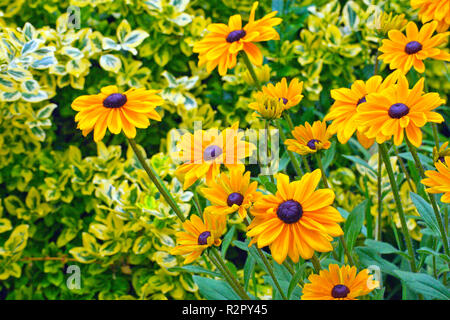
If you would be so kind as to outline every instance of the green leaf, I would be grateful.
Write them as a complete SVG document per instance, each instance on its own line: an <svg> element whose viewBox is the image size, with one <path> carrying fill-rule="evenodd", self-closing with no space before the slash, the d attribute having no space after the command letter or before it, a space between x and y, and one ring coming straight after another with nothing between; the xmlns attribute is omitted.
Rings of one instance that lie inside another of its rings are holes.
<svg viewBox="0 0 450 320"><path fill-rule="evenodd" d="M116 73L121 69L122 63L120 59L115 56L111 54L105 54L107 55L102 55L100 59L100 64L103 69L107 71L110 71Z"/></svg>
<svg viewBox="0 0 450 320"><path fill-rule="evenodd" d="M417 194L413 192L410 192L410 196L416 208L420 215L423 219L427 227L438 237L440 236L439 228L438 223L434 214L434 212L430 204Z"/></svg>
<svg viewBox="0 0 450 320"><path fill-rule="evenodd" d="M234 224L226 234L223 239L221 250L221 253L222 257L225 257L227 251L230 244L233 239L235 232L235 227Z"/></svg>
<svg viewBox="0 0 450 320"><path fill-rule="evenodd" d="M133 48L136 47L142 43L149 35L148 33L142 30L135 30L133 31L127 35L122 43L125 45Z"/></svg>
<svg viewBox="0 0 450 320"><path fill-rule="evenodd" d="M0 221L0 233L2 233L8 231L12 229L11 221L5 218L1 218Z"/></svg>
<svg viewBox="0 0 450 320"><path fill-rule="evenodd" d="M214 277L220 277L221 275L220 273L203 268L199 266L191 265L185 265L187 266L174 267L167 269L171 272L176 271L182 271L190 273L199 274L205 274L210 275Z"/></svg>
<svg viewBox="0 0 450 320"><path fill-rule="evenodd" d="M298 284L300 279L303 277L305 268L306 268L307 264L305 263L300 266L300 267L292 277L291 281L290 281L287 293L287 298L289 299L291 296L293 292L296 288Z"/></svg>
<svg viewBox="0 0 450 320"><path fill-rule="evenodd" d="M199 288L200 293L208 300L241 300L240 298L227 283L221 280L215 280L194 275L193 279Z"/></svg>
<svg viewBox="0 0 450 320"><path fill-rule="evenodd" d="M365 245L377 251L378 253L383 254L388 254L397 253L400 251L388 243L379 241L378 241L371 239L366 239L365 241Z"/></svg>
<svg viewBox="0 0 450 320"><path fill-rule="evenodd" d="M77 248L73 248L68 252L73 255L73 256L78 262L87 264L96 261L96 255L95 255L88 251L83 247L75 247Z"/></svg>
<svg viewBox="0 0 450 320"><path fill-rule="evenodd" d="M415 273L396 270L395 273L396 276L401 279L408 288L418 294L422 294L428 298L433 299L446 300L450 300L450 291L440 282L427 274L421 273Z"/></svg>
<svg viewBox="0 0 450 320"><path fill-rule="evenodd" d="M56 59L54 56L48 56L41 59L34 61L31 66L35 69L44 69L48 68L53 65L57 64L57 60Z"/></svg>
<svg viewBox="0 0 450 320"><path fill-rule="evenodd" d="M365 213L365 208L367 205L368 200L365 200L362 202L353 209L347 218L345 222L344 229L344 237L349 251L351 252L354 245L364 223Z"/></svg>
<svg viewBox="0 0 450 320"><path fill-rule="evenodd" d="M368 169L373 173L376 174L376 171L365 161L359 157L351 156L347 155L343 155L343 157L348 159L351 160L351 161L361 165Z"/></svg>
<svg viewBox="0 0 450 320"><path fill-rule="evenodd" d="M394 271L398 270L398 267L394 264L382 258L375 249L364 247L356 247L355 250L359 258L362 265L368 267L372 265L376 265L380 268L382 272L395 276Z"/></svg>

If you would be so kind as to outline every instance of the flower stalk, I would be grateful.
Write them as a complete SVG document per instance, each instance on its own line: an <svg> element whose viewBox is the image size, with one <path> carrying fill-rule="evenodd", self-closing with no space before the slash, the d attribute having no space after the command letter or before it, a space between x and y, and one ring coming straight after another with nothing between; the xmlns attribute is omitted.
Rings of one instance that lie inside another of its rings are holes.
<svg viewBox="0 0 450 320"><path fill-rule="evenodd" d="M144 157L138 148L136 143L134 139L128 138L129 143L141 164L149 177L166 201L170 206L181 221L184 222L185 218L178 205L168 190L165 186L164 183L158 175L151 165L147 164Z"/></svg>
<svg viewBox="0 0 450 320"><path fill-rule="evenodd" d="M449 247L448 238L445 231L444 226L435 197L431 194L427 193L431 203L439 228L443 244L445 254L448 256L450 255ZM415 162L417 167L419 168L419 172L422 179L426 178L425 177L425 173L424 168L421 162L416 149L406 137L406 141L409 149Z"/></svg>
<svg viewBox="0 0 450 320"><path fill-rule="evenodd" d="M404 237L410 261L411 271L416 272L415 257L411 238L408 229L405 214L403 209L399 192L398 188L394 174L385 144L379 144L379 149L388 174L393 194L397 209L400 219L402 232Z"/></svg>

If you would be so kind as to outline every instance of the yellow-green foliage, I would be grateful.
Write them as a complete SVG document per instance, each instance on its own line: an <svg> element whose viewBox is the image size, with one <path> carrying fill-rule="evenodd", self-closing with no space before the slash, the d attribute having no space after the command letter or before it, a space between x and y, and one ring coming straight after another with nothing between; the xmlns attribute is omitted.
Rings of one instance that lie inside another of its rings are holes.
<svg viewBox="0 0 450 320"><path fill-rule="evenodd" d="M0 298L19 299L196 299L201 297L189 271L181 267L181 260L168 253L175 244L175 235L182 225L147 176L123 137L107 134L103 142L95 144L91 137L83 138L72 119L75 113L69 106L76 96L97 93L102 86L114 84L125 90L133 86L161 89L165 104L158 111L164 115L162 123L140 131L136 139L158 173L165 181L186 217L195 208L191 205L192 191L182 191L181 183L173 177L175 166L168 155L168 133L171 128L192 129L195 121L203 121L203 129L238 122L241 128L261 125L248 108L254 84L244 65L239 63L235 69L222 78L197 66L197 56L192 53L193 44L200 39L211 22L225 22L235 12L248 12L253 1L225 0L198 1L192 0L16 0L0 0ZM375 9L389 3L392 11L413 15L405 1L305 1L260 1L261 8L279 10L284 22L280 27L281 40L263 47L265 67L256 71L261 84L287 77L297 77L304 82L304 101L293 110L295 123L311 121L314 114L324 114L331 103L328 88L346 87L357 78L365 78L372 73L370 57L377 46L374 28L365 22ZM373 178L363 170L338 169L333 166L330 181L336 188L337 203L349 212L365 197L376 198ZM443 94L450 92L448 77L440 61L431 63L426 72L429 87ZM81 289L68 289L66 269L71 263L81 267ZM70 28L69 5L80 8L80 29ZM271 287L258 276L260 297L271 296ZM333 155L348 150L348 146L334 147ZM207 262L202 260L196 263L204 266ZM415 215L414 207L408 214Z"/></svg>

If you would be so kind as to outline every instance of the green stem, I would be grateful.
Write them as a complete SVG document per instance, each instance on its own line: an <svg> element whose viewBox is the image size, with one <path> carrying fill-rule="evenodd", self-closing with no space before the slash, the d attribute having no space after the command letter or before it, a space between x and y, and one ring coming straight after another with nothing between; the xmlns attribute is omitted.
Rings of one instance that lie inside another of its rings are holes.
<svg viewBox="0 0 450 320"><path fill-rule="evenodd" d="M393 194L397 209L400 219L402 231L405 241L410 261L411 271L416 272L416 268L414 252L411 238L408 231L406 219L404 211L402 205L397 184L395 178L394 174L385 144L379 144L379 150L382 156L389 178Z"/></svg>
<svg viewBox="0 0 450 320"><path fill-rule="evenodd" d="M328 182L323 165L321 159L320 155L317 151L315 154L315 155L317 162L318 165L322 175L322 179L325 187L328 188L330 188ZM355 265L351 254L349 251L344 238L343 236L340 236L339 239L344 249L345 254L347 257L350 265Z"/></svg>
<svg viewBox="0 0 450 320"><path fill-rule="evenodd" d="M185 220L184 215L176 202L173 198L161 179L151 165L147 164L144 157L138 148L136 143L133 139L127 138L133 150L144 169L151 180L157 188L166 201L174 211L178 217L183 223Z"/></svg>
<svg viewBox="0 0 450 320"><path fill-rule="evenodd" d="M437 124L436 123L432 123L433 137L434 135L435 145L438 152L439 149L439 137L437 128Z"/></svg>
<svg viewBox="0 0 450 320"><path fill-rule="evenodd" d="M280 286L277 279L276 278L271 265L270 264L262 251L259 247L255 246L259 255L261 258L268 272L279 292L282 297L283 300L288 300L288 299L283 292L283 291Z"/></svg>
<svg viewBox="0 0 450 320"><path fill-rule="evenodd" d="M412 180L406 167L402 159L399 155L398 151L395 145L393 147L394 151L399 163L402 170L405 175L407 183L408 183L410 190L414 192L415 190L412 184Z"/></svg>
<svg viewBox="0 0 450 320"><path fill-rule="evenodd" d="M298 162L296 157L295 156L292 151L288 150L286 146L285 146L291 161L291 162L293 165L296 172L297 176L301 176L303 173ZM277 128L278 128L281 140L283 143L284 144L286 137L282 128L281 124L278 118L278 121L275 121Z"/></svg>
<svg viewBox="0 0 450 320"><path fill-rule="evenodd" d="M238 281L229 270L216 248L212 247L210 253L212 253L213 257L210 256L210 260L216 265L223 275L226 280L237 294L244 300L251 300L251 299L242 287Z"/></svg>
<svg viewBox="0 0 450 320"><path fill-rule="evenodd" d="M377 241L381 241L382 229L382 222L381 224L382 216L382 208L383 210L382 203L382 158L381 153L379 148L378 151L378 161L377 182L377 193L378 207L377 226L376 239Z"/></svg>
<svg viewBox="0 0 450 320"><path fill-rule="evenodd" d="M139 161L148 175L159 191L177 215L179 219L184 223L185 219L180 209L175 201L165 186L163 182L151 166L147 164L144 157L138 148L134 140L129 138L128 139L129 142ZM212 248L212 252L218 261L221 265L222 269L222 273L226 279L239 296L243 299L251 300L239 284L234 278L231 273L223 262L220 256L215 248ZM214 259L210 261L214 263Z"/></svg>
<svg viewBox="0 0 450 320"><path fill-rule="evenodd" d="M330 188L328 182L323 165L321 159L321 158L318 152L315 153L316 160L322 175L322 179L325 187L328 188Z"/></svg>
<svg viewBox="0 0 450 320"><path fill-rule="evenodd" d="M266 139L267 155L270 160L272 157L272 155L270 151L270 146L271 142L270 138L269 125L270 124L269 120L266 119L265 122L265 129ZM276 183L275 182L273 175L274 174L270 174L270 178L272 183Z"/></svg>
<svg viewBox="0 0 450 320"><path fill-rule="evenodd" d="M263 262L269 274L283 299L284 300L288 300L288 299L283 292L276 278L272 268L261 249L256 245L255 247L256 247L258 254ZM250 223L250 219L247 215L247 217L244 221L245 225L248 227Z"/></svg>
<svg viewBox="0 0 450 320"><path fill-rule="evenodd" d="M193 201L197 211L198 211L199 216L202 216L202 210L201 205L199 200L198 195L194 188L192 188L193 196Z"/></svg>
<svg viewBox="0 0 450 320"><path fill-rule="evenodd" d="M320 272L322 268L321 267L320 261L315 254L316 253L314 253L310 260L311 260L312 263L317 274L318 273Z"/></svg>
<svg viewBox="0 0 450 320"><path fill-rule="evenodd" d="M248 57L246 53L244 53L241 55L243 58L243 60L254 81L256 86L259 89L257 90L261 90L261 86L254 70L253 66Z"/></svg>
<svg viewBox="0 0 450 320"><path fill-rule="evenodd" d="M439 228L441 236L443 242L444 250L445 254L449 256L450 254L448 240L448 238L445 231L443 222L439 210L436 200L433 194L427 193L431 203ZM422 179L426 178L424 168L421 162L416 149L411 143L407 137L406 142L415 162L417 167L419 168L419 172Z"/></svg>

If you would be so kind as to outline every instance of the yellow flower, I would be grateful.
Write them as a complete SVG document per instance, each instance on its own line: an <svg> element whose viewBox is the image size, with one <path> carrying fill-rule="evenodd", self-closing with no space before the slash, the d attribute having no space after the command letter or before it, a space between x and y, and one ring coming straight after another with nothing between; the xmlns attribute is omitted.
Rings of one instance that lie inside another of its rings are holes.
<svg viewBox="0 0 450 320"><path fill-rule="evenodd" d="M289 150L293 151L301 155L304 155L312 153L316 153L318 150L327 149L332 145L329 140L331 136L329 129L327 127L325 122L319 121L315 121L312 126L307 122L306 122L304 126L302 125L295 127L292 133L295 139L286 139L285 144Z"/></svg>
<svg viewBox="0 0 450 320"><path fill-rule="evenodd" d="M383 80L381 76L374 76L365 82L361 80L355 81L350 88L343 88L331 90L331 96L335 101L331 107L328 114L324 118L325 121L333 120L329 128L331 134L337 133L337 137L340 143L343 144L347 143L356 130L358 140L365 148L369 148L375 140L369 139L358 129L358 125L356 121L357 115L357 107L366 101L366 96L369 94L378 92L393 85L396 81L400 72L394 72Z"/></svg>
<svg viewBox="0 0 450 320"><path fill-rule="evenodd" d="M201 188L202 195L210 201L212 205L205 208L205 212L222 215L227 215L237 211L239 215L242 219L246 217L247 211L255 201L259 199L262 194L256 190L259 184L255 181L250 183L250 172L245 172L245 165L238 165L230 168L229 173L222 173L208 184L208 188Z"/></svg>
<svg viewBox="0 0 450 320"><path fill-rule="evenodd" d="M210 215L204 212L203 216L203 220L196 215L191 215L190 220L186 220L183 224L183 229L186 231L177 232L177 246L170 251L171 254L178 255L187 255L185 258L184 264L189 264L198 258L206 248L214 245L216 246L220 246L221 242L220 238L223 234L225 230L226 224L225 216L215 215Z"/></svg>
<svg viewBox="0 0 450 320"><path fill-rule="evenodd" d="M339 212L331 206L336 196L331 189L323 189L315 190L320 180L321 173L318 169L310 173L305 174L300 181L289 182L289 176L279 173L277 177L277 190L276 195L263 195L260 200L256 201L251 209L254 219L248 227L247 236L252 238L250 245L256 242L259 248L269 245L273 259L280 264L289 256L294 262L298 262L300 256L304 259L310 259L315 251L326 252L333 250L331 243L334 237L341 236L343 232L338 223L343 220Z"/></svg>
<svg viewBox="0 0 450 320"><path fill-rule="evenodd" d="M218 66L219 74L224 76L228 69L235 68L237 54L242 50L245 52L252 63L258 66L262 66L263 58L262 53L255 43L259 42L279 39L279 35L273 27L281 23L282 18L272 18L278 13L275 11L255 21L255 12L259 2L255 2L252 7L248 23L242 28L242 19L240 15L235 15L229 18L228 25L222 23L212 24L207 27L207 30L211 32L194 45L193 51L199 54L199 66L206 65L207 71L210 72Z"/></svg>
<svg viewBox="0 0 450 320"><path fill-rule="evenodd" d="M438 22L437 28L438 32L444 32L448 30L450 23L450 0L411 0L411 6L415 9L420 9L419 16L423 23L433 20Z"/></svg>
<svg viewBox="0 0 450 320"><path fill-rule="evenodd" d="M374 280L372 275L369 275L369 271L365 269L358 273L356 267L347 265L340 267L336 264L330 264L327 270L321 270L319 274L320 275L312 274L307 279L311 282L304 285L303 290L302 300L357 300L356 297L366 295L379 286L379 282Z"/></svg>
<svg viewBox="0 0 450 320"><path fill-rule="evenodd" d="M284 105L282 100L270 96L262 92L256 92L256 101L250 103L248 106L250 109L255 110L254 116L258 116L267 120L271 120L280 118L284 109Z"/></svg>
<svg viewBox="0 0 450 320"><path fill-rule="evenodd" d="M407 24L407 20L404 18L405 16L404 14L398 15L393 15L392 11L389 14L385 12L380 12L376 17L374 22L374 26L377 31L379 35L384 36L391 30L401 30Z"/></svg>
<svg viewBox="0 0 450 320"><path fill-rule="evenodd" d="M433 158L434 162L436 162L440 161L444 163L445 160L443 159L447 156L450 156L450 148L448 148L448 146L449 142L447 141L440 146L439 150L435 147L433 147Z"/></svg>
<svg viewBox="0 0 450 320"><path fill-rule="evenodd" d="M429 193L444 193L440 200L445 203L450 203L450 156L446 156L443 161L441 160L435 163L437 171L429 170L425 172L426 178L420 181L423 185L430 187L425 190Z"/></svg>
<svg viewBox="0 0 450 320"><path fill-rule="evenodd" d="M253 144L244 141L244 132L238 130L238 123L235 123L231 128L227 128L222 132L216 129L202 130L198 130L193 134L187 133L181 137L181 141L176 145L179 148L178 157L184 163L176 169L175 174L183 182L183 188L187 189L198 180L205 177L208 184L219 175L221 164L231 166L243 163L243 159L251 155L256 148Z"/></svg>
<svg viewBox="0 0 450 320"><path fill-rule="evenodd" d="M391 69L398 69L406 74L413 66L417 72L422 73L425 71L424 59L431 58L439 60L450 61L450 55L446 51L436 48L447 40L448 33L441 33L432 37L438 23L434 21L426 24L419 30L414 22L409 22L406 27L406 36L401 32L397 30L391 30L388 34L389 39L382 40L383 45L378 50L384 53L378 58L389 64Z"/></svg>
<svg viewBox="0 0 450 320"><path fill-rule="evenodd" d="M303 86L303 82L299 82L296 78L292 79L288 86L286 78L282 78L281 82L276 83L275 86L270 83L266 86L263 86L262 89L263 93L271 97L276 98L282 101L284 106L285 110L297 105L303 98L302 92Z"/></svg>
<svg viewBox="0 0 450 320"><path fill-rule="evenodd" d="M270 77L272 72L272 70L268 64L265 64L260 67L254 68L255 73L257 79L259 83L266 83L270 81ZM246 68L245 72L241 75L245 83L249 84L250 85L255 85L254 79L251 75L250 71L245 67Z"/></svg>
<svg viewBox="0 0 450 320"><path fill-rule="evenodd" d="M365 129L365 135L369 138L376 138L377 143L381 143L393 137L395 145L400 145L403 141L405 132L409 140L414 146L419 147L422 142L422 133L420 129L428 122L442 123L445 119L438 113L432 111L444 102L437 93L431 93L423 94L424 80L422 77L410 91L406 76L400 74L398 82L395 86L389 87L378 93L369 94L366 98L366 102L357 107L358 116L358 120Z"/></svg>
<svg viewBox="0 0 450 320"><path fill-rule="evenodd" d="M108 86L101 89L101 93L94 95L86 95L76 98L71 105L74 110L78 112L74 118L77 123L77 128L81 129L84 137L94 129L94 141L101 141L105 134L107 127L112 134L118 134L123 130L125 134L128 138L134 138L136 134L136 128L147 128L150 124L149 119L161 121L160 115L156 112L155 107L163 104L163 99L157 95L159 91L142 88L137 89L133 88L123 93L118 93L118 88L115 86Z"/></svg>

